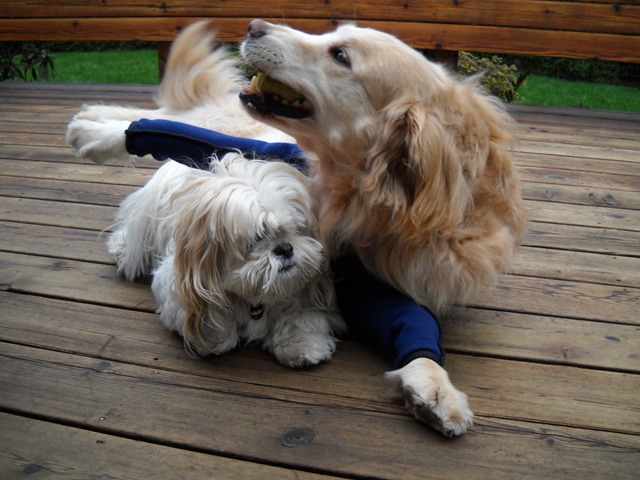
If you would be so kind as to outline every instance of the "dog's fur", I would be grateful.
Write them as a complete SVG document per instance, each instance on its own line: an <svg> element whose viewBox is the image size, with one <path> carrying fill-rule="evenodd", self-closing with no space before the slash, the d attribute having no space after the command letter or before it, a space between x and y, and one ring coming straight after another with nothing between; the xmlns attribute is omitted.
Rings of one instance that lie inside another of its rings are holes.
<svg viewBox="0 0 640 480"><path fill-rule="evenodd" d="M297 90L313 108L312 115L296 120L245 104L251 118L242 110L236 96L241 87L240 76L219 51L205 53L211 39L201 23L186 30L174 45L167 72L160 91L159 110L151 111L96 106L84 108L70 124L67 137L79 154L98 161L125 158L123 126L139 117L176 119L227 133L274 141L288 141L279 130L291 135L313 159L313 180L321 208L321 230L325 244L335 251L346 245L355 245L361 258L371 271L421 304L441 313L454 303L466 303L484 286L493 284L499 272L507 270L515 248L525 232L526 216L509 153L511 145L510 120L498 102L483 93L474 80L460 81L394 37L378 31L346 25L324 35L308 35L292 29L257 20L252 23L241 53L252 67ZM473 422L466 396L453 387L445 371L432 360L418 359L403 368L387 374L396 395L402 396L413 415L448 435L462 435Z"/></svg>
<svg viewBox="0 0 640 480"><path fill-rule="evenodd" d="M120 206L115 232L109 237L108 248L116 260L118 270L129 280L152 274L152 288L162 323L169 329L182 335L188 350L203 355L224 353L243 342L259 342L283 364L292 367L312 365L330 358L335 348L334 333L343 333L346 328L335 307L334 291L322 245L315 239L320 235L306 178L292 167L280 162L250 161L233 152L212 165L213 171L194 170L170 160L159 169L144 187L128 196Z"/></svg>

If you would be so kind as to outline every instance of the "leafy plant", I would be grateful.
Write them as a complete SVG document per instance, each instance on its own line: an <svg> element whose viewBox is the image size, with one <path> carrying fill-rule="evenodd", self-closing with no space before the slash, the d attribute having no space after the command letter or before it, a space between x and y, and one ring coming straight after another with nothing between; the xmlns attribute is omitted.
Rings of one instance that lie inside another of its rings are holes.
<svg viewBox="0 0 640 480"><path fill-rule="evenodd" d="M46 78L55 74L55 70L53 58L47 50L33 43L27 42L5 42L0 44L0 81L9 80L20 79L24 81Z"/></svg>
<svg viewBox="0 0 640 480"><path fill-rule="evenodd" d="M481 74L481 85L492 94L509 103L513 102L517 97L518 90L524 83L529 71L518 74L518 70L515 64L506 65L500 56L487 56L475 55L468 52L459 52L458 67L461 73L469 75Z"/></svg>

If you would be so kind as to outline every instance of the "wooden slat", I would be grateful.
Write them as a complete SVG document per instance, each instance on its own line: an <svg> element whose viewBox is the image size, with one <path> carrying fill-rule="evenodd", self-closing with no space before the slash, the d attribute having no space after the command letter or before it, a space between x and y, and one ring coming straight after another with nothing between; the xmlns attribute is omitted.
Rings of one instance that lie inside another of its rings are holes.
<svg viewBox="0 0 640 480"><path fill-rule="evenodd" d="M640 287L640 258L622 256L606 255L540 248L522 247L517 251L511 271L514 274L544 278L560 279L619 286Z"/></svg>
<svg viewBox="0 0 640 480"><path fill-rule="evenodd" d="M0 336L1 340L55 350L79 352L85 355L195 373L229 380L240 379L245 382L276 385L285 389L291 376L286 369L277 368L256 349L234 351L216 359L194 360L186 355L181 341L167 332L153 313L77 303L44 297L19 295L0 291L4 314ZM515 359L561 365L569 365L640 373L640 358L637 354L639 326L635 326L465 308L457 308L441 322L444 334L444 347L450 352ZM384 388L378 374L391 367L386 357L374 355L365 347L343 339L330 366L330 374L314 371L298 372L295 378L296 388L332 395L365 398L381 398ZM483 396L483 411L489 412L492 404L490 396ZM498 415L500 409L517 409L513 402L509 405L496 405L494 413ZM479 388L483 381L479 378L466 380ZM41 322L41 311L48 312L48 322ZM456 375L467 367L459 362ZM499 389L511 389L508 384ZM471 365L471 372L478 372ZM502 364L494 364L498 370Z"/></svg>
<svg viewBox="0 0 640 480"><path fill-rule="evenodd" d="M608 34L465 25L360 20L359 25L389 32L417 49L458 50L593 59L627 62L640 62L640 36L625 35L623 43L616 34ZM0 19L0 41L23 40L36 41L45 38L50 41L85 41L89 39L105 41L131 41L136 40L159 41L172 41L177 33L197 19L182 17L166 18L134 18L18 19L12 20ZM220 19L216 24L219 41L237 42L242 40L248 24L253 17ZM307 20L291 19L287 22L293 27L311 33L322 33L336 28L332 20Z"/></svg>
<svg viewBox="0 0 640 480"><path fill-rule="evenodd" d="M140 282L126 282L117 275L115 267L111 265L88 263L79 261L0 252L0 284L8 290L105 305L119 306L153 312L157 306L148 285Z"/></svg>
<svg viewBox="0 0 640 480"><path fill-rule="evenodd" d="M613 208L581 205L559 204L530 200L525 201L531 220L569 225L591 226L593 227L629 230L636 232L640 232L640 211L636 210L628 210Z"/></svg>
<svg viewBox="0 0 640 480"><path fill-rule="evenodd" d="M103 183L136 186L141 186L153 175L154 170L141 168L125 167L77 163L73 164L41 161L30 162L24 161L24 158L31 158L32 154L28 153L23 159L1 161L3 173L15 177L29 177L47 179L65 180L71 182L99 182ZM70 148L62 148L56 152L51 152L51 159L59 159L65 162L74 161L70 156ZM25 151L35 153L30 149L14 145L15 151ZM47 150L39 150L46 155Z"/></svg>
<svg viewBox="0 0 640 480"><path fill-rule="evenodd" d="M244 393L223 381L175 372L6 344L1 358L0 379L8 388L0 393L0 405L13 411L48 417L53 412L67 422L100 430L139 436L158 442L171 438L182 444L188 443L199 450L261 460L266 463L309 469L329 465L337 473L372 477L383 470L385 478L423 478L428 467L431 478L470 477L494 473L496 465L512 473L529 472L528 478L558 478L567 470L581 478L595 478L606 473L623 479L635 472L634 462L620 460L628 455L637 456L640 452L640 441L637 436L556 426L542 427L516 420L479 417L472 433L459 441L454 449L434 435L425 435L424 429L407 416L333 406L319 406L304 400L302 393L292 398L255 386ZM306 448L283 447L281 439L293 428L305 428L315 436ZM392 462L380 454L389 446L403 444L403 455L395 455ZM187 427L181 419L186 416L194 422ZM617 402L632 400L623 392ZM584 408L600 408L585 402ZM550 401L540 396L541 406ZM587 460L583 457L586 448L590 453ZM259 390L257 397L251 390Z"/></svg>
<svg viewBox="0 0 640 480"><path fill-rule="evenodd" d="M0 197L0 220L19 221L27 216L31 222L46 225L52 225L68 227L75 227L100 231L113 224L116 212L115 208L98 205L87 205L75 203L62 203L20 198Z"/></svg>
<svg viewBox="0 0 640 480"><path fill-rule="evenodd" d="M567 203L583 205L591 205L605 207L610 207L636 210L640 209L640 197L636 192L632 191L611 190L603 188L593 188L580 186L566 185L551 185L547 184L522 182L522 194L524 198L534 200L552 201L560 203Z"/></svg>
<svg viewBox="0 0 640 480"><path fill-rule="evenodd" d="M135 480L148 480L151 471L155 480L172 480L183 478L209 480L213 478L240 478L250 480L283 479L319 480L336 477L313 474L297 470L292 470L222 457L207 453L198 453L86 430L8 414L0 412L0 423L3 427L4 434L0 436L0 469L4 480L20 479L45 475L49 479L67 479L71 473L76 478L125 478Z"/></svg>
<svg viewBox="0 0 640 480"><path fill-rule="evenodd" d="M372 380L388 367L382 357L346 342L350 355L337 354L334 360L309 372L300 372L276 366L271 358L256 348L249 351L239 350L206 361L189 358L179 339L167 332L154 315L105 308L77 305L70 307L60 300L35 299L35 304L5 293L1 295L11 316L0 337L5 340L64 352L69 350L110 361L125 360L145 368L166 370L206 378L220 389L239 390L249 395L321 406L328 403L337 407L356 407L388 413L399 413L398 407L385 402L382 378ZM450 354L447 361L449 371L455 381L473 394L475 410L479 415L524 420L544 419L548 423L577 425L601 429L616 429L634 408L634 389L640 386L638 377L628 374L490 359ZM585 330L585 338L593 346L608 346L618 358L631 357L625 362L637 369L639 361L633 359L633 334L629 328L613 326L606 330L593 323L595 331ZM576 349L567 335L560 334L526 350L530 358L542 351L542 358L554 356L543 351L543 347L560 350L555 354L564 358L557 362L567 366L569 357L589 357L596 363L608 362L603 352L584 355L585 343ZM472 328L480 337L479 342L487 345L511 340L511 334L500 335L494 328L501 323L494 322L493 335L486 327ZM59 319L44 327L38 320L39 311L46 306ZM507 315L501 325L511 331L522 327L522 317ZM583 384L601 385L589 396L594 406L589 406L581 396ZM458 316L446 332L453 333L471 320L471 316ZM559 403L564 406L541 414L545 402ZM624 431L637 431L640 425L628 424ZM526 384L537 385L536 395L532 395ZM463 334L460 341L453 343L459 347L469 339ZM296 384L296 392L286 391L293 380ZM596 334L607 331L607 338L597 339ZM614 389L618 396L611 398L607 393ZM370 363L363 371L359 364ZM556 319L558 330L564 324ZM493 319L484 315L485 322ZM544 382L551 376L555 381ZM574 321L574 329L580 325Z"/></svg>
<svg viewBox="0 0 640 480"><path fill-rule="evenodd" d="M487 288L470 302L474 306L482 308L561 317L603 321L617 323L640 325L640 315L638 315L638 305L640 301L640 289L635 288L600 285L566 280L546 279L512 275L501 277L495 288Z"/></svg>
<svg viewBox="0 0 640 480"><path fill-rule="evenodd" d="M553 249L605 253L615 255L640 256L640 250L638 246L640 242L638 232L592 227L536 222L532 222L529 226L523 245L542 247L549 247Z"/></svg>
<svg viewBox="0 0 640 480"><path fill-rule="evenodd" d="M190 17L217 18L254 16L272 19L290 19L385 20L392 18L397 21L502 26L637 34L640 23L640 9L631 2L620 1L613 6L599 3L515 0L506 3L499 0L470 0L455 3L445 0L412 3L387 0L370 0L365 3L346 0L309 0L305 2L279 1L219 1L200 2L189 0L168 0L161 5L152 0L112 3L86 2L79 6L76 2L57 2L53 5L46 1L22 2L12 0L5 2L4 9L6 17L21 18L49 18L62 17L73 18L102 17Z"/></svg>
<svg viewBox="0 0 640 480"><path fill-rule="evenodd" d="M62 259L77 260L99 263L113 263L112 257L108 254L105 243L108 236L107 232L100 232L92 230L25 223L20 223L0 220L0 250L28 255L51 256Z"/></svg>
<svg viewBox="0 0 640 480"><path fill-rule="evenodd" d="M486 288L470 303L477 307L526 313L549 315L640 325L640 317L637 313L637 306L640 301L640 288L594 284L574 281L511 275L501 277L496 287ZM75 261L0 252L0 282L8 289L28 293L109 305L154 311L155 302L150 292L142 284L125 282L116 276L115 267Z"/></svg>
<svg viewBox="0 0 640 480"><path fill-rule="evenodd" d="M66 180L5 176L0 175L0 196L15 197L29 199L51 200L95 205L116 206L129 194L136 190L138 186L116 185L111 185L107 188L102 183L76 182L70 182Z"/></svg>
<svg viewBox="0 0 640 480"><path fill-rule="evenodd" d="M640 327L631 325L624 325L517 313L465 308L456 308L442 323L446 348L450 351L496 356L507 358L549 363L564 364L594 368L640 372L640 357L637 353Z"/></svg>

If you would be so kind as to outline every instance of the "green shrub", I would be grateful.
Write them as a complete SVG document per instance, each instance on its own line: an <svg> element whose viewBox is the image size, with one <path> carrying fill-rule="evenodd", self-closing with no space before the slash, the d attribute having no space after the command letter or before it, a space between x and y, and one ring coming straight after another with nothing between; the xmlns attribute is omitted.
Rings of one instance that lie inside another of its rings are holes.
<svg viewBox="0 0 640 480"><path fill-rule="evenodd" d="M471 75L482 74L481 85L492 94L500 98L504 101L511 103L517 98L517 94L519 87L523 84L527 74L522 72L519 76L517 67L514 64L506 65L502 58L496 55L491 56L475 55L468 52L459 52L458 67L460 72L465 75Z"/></svg>
<svg viewBox="0 0 640 480"><path fill-rule="evenodd" d="M48 50L34 43L28 42L4 42L0 44L0 81L20 79L26 81L47 78L55 74L55 69L53 61L53 57L49 54Z"/></svg>

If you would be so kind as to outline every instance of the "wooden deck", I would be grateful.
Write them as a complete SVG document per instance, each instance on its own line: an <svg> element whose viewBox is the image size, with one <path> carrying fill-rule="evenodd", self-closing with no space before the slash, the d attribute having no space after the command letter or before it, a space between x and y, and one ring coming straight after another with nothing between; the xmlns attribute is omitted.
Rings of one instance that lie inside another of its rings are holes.
<svg viewBox="0 0 640 480"><path fill-rule="evenodd" d="M146 161L136 168L85 164L64 143L65 124L85 100L150 106L152 89L147 87L0 84L0 478L271 479L367 478L420 479L536 478L551 479L637 478L640 467L640 115L515 106L511 111L520 123L516 157L533 223L511 273L474 303L443 323L448 369L455 384L469 395L477 423L465 437L448 440L415 422L400 406L387 402L382 372L391 367L387 358L353 341L341 341L333 362L300 372L286 369L258 349L250 348L205 361L188 358L179 338L166 332L154 314L154 301L147 284L128 284L117 277L100 232L109 228L120 200L147 180L158 165Z"/></svg>

